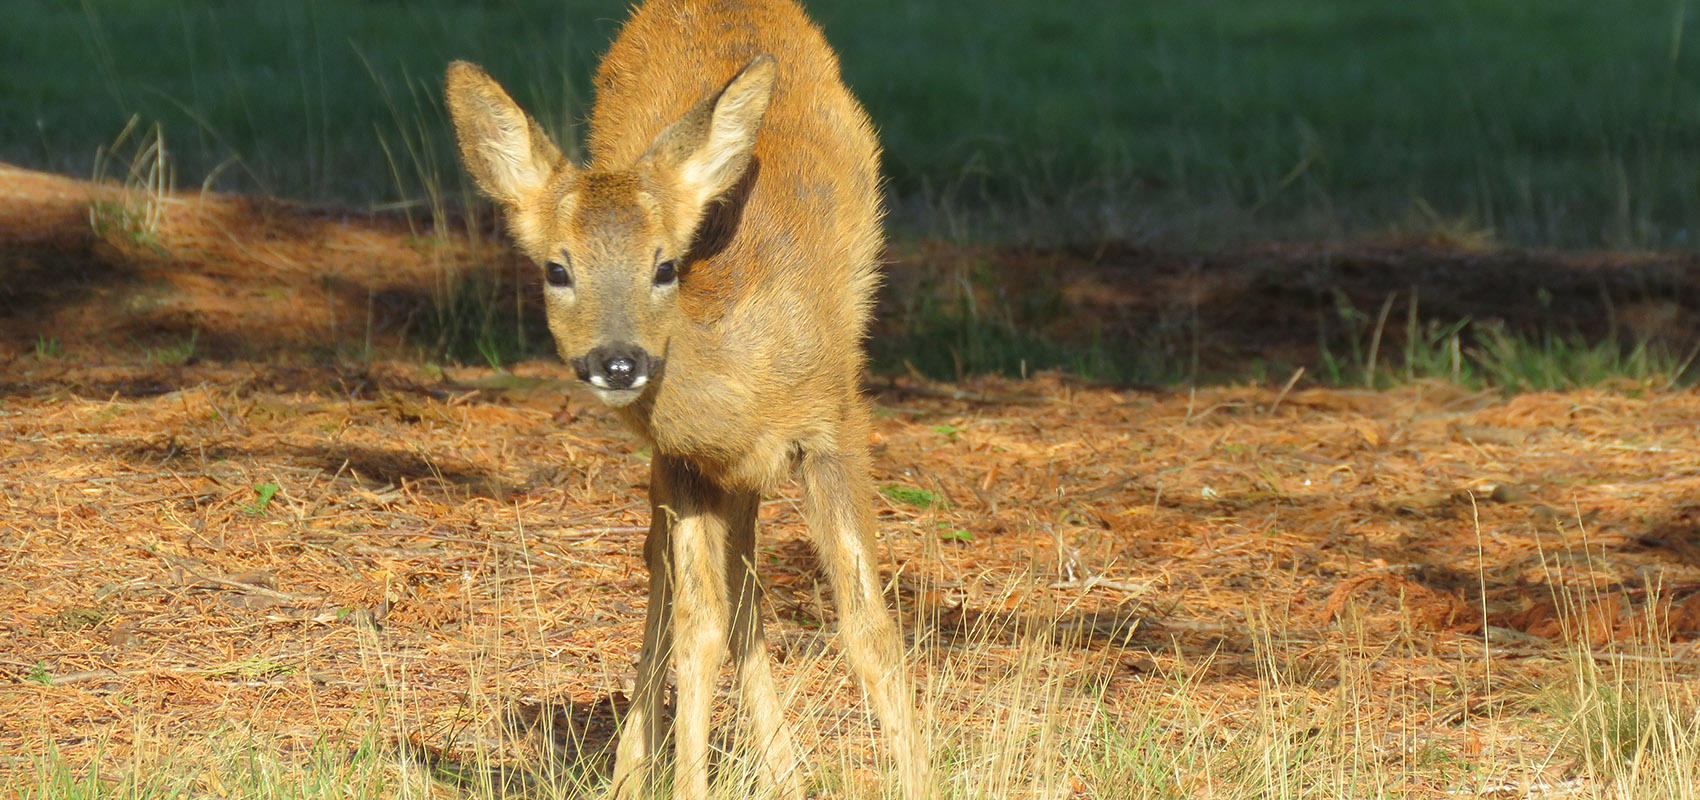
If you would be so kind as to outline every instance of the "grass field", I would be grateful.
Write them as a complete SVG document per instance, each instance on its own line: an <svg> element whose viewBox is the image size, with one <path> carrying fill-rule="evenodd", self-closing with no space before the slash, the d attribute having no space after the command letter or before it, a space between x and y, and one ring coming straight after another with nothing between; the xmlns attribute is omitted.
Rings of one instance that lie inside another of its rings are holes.
<svg viewBox="0 0 1700 800"><path fill-rule="evenodd" d="M1524 245L1683 247L1700 219L1700 54L1688 39L1697 21L1683 0L1368 2L1095 3L1082 0L1000 4L994 12L906 0L815 4L813 11L843 55L846 74L883 130L898 232L1003 241L1152 241L1187 247L1276 236L1300 239L1436 229L1488 231L1501 241ZM0 8L0 159L82 175L132 115L162 124L184 186L202 183L285 198L370 204L418 200L438 189L459 196L437 89L444 62L457 56L485 62L555 132L572 141L588 107L588 74L625 11L624 0L267 4L151 0L117 3L4 0Z"/></svg>

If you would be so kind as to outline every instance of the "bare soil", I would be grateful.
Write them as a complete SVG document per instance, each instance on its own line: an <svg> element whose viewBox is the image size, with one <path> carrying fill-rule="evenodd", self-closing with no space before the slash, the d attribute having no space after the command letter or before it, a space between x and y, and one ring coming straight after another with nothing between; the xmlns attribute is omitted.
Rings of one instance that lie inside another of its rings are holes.
<svg viewBox="0 0 1700 800"><path fill-rule="evenodd" d="M90 203L135 202L122 190L0 166L0 721L0 771L25 771L49 749L70 760L122 763L133 747L233 730L257 732L286 749L359 728L387 696L400 734L429 749L455 751L495 708L533 715L553 709L604 738L641 639L647 453L552 360L525 361L508 371L423 364L406 335L446 276L514 268L494 235L468 228L443 237L400 220L220 196L167 198L157 231L94 235ZM1507 396L1424 383L1381 392L1253 386L1169 390L1100 385L1046 374L941 385L907 376L873 376L877 483L907 489L882 497L878 533L926 683L968 632L1060 620L1074 669L1104 675L1107 706L1130 714L1184 678L1213 703L1210 723L1231 732L1275 681L1285 691L1322 693L1341 680L1342 652L1365 656L1390 737L1431 742L1460 758L1554 747L1529 727L1505 730L1487 718L1557 676L1573 648L1607 652L1650 636L1671 644L1673 670L1692 670L1700 620L1700 394L1640 386ZM1054 292L1073 319L1131 331L1177 307L1197 308L1214 358L1308 357L1318 305L1341 294L1377 306L1386 293L1419 284L1423 303L1528 323L1555 313L1601 325L1694 325L1692 257L1472 252L1410 243L1193 256L964 250L926 242L898 250L891 285L990 264L1012 292ZM793 498L780 496L763 505L765 571L782 674L795 675L834 623ZM856 708L852 687L828 672L808 676L826 704ZM1278 641L1283 663L1272 667L1259 637ZM1441 771L1412 797L1449 790Z"/></svg>

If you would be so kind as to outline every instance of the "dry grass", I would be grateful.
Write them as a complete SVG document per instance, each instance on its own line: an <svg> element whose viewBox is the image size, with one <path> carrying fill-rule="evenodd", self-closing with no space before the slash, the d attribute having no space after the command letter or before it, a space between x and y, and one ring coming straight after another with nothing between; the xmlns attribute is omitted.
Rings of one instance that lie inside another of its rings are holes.
<svg viewBox="0 0 1700 800"><path fill-rule="evenodd" d="M1383 392L1256 388L1142 392L1049 376L948 386L883 378L874 387L881 545L912 642L921 700L950 797L1695 797L1695 637L1700 634L1700 394L1629 387L1505 396L1421 383ZM267 229L263 213L228 216L270 236L172 232L233 202L214 197L164 220L157 246L112 260L136 271L119 283L53 288L48 307L6 306L13 349L0 368L0 759L0 797L418 797L450 791L420 775L461 770L472 785L554 749L552 794L595 785L641 637L647 455L551 361L444 372L399 358L325 359L312 343L333 329L361 338L364 301L259 271L267 264L307 271L316 253L357 253L345 277L365 288L428 278L445 266L403 229L349 225L321 213ZM812 750L810 779L827 796L875 797L887 786L871 721L828 644L834 620L793 498L763 505L763 550L780 674ZM111 242L28 234L19 215L58 219L41 196L0 206L13 268L47 273ZM203 351L165 359L122 333L141 318L201 329ZM139 286L157 287L180 315L110 304ZM219 293L254 281L287 296ZM218 345L247 336L255 354Z"/></svg>

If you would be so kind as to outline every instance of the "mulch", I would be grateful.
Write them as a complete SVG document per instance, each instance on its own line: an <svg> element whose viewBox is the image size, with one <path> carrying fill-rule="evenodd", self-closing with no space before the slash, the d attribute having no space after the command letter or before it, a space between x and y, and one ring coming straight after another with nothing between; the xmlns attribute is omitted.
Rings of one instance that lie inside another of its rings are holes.
<svg viewBox="0 0 1700 800"><path fill-rule="evenodd" d="M119 765L140 749L243 730L287 751L377 727L432 752L455 752L501 740L500 720L561 713L601 732L623 697L641 637L648 454L553 361L524 362L508 370L428 367L385 350L370 358L326 357L310 340L365 310L352 293L267 274L249 294L208 311L207 327L264 337L266 353L166 360L118 332L161 306L102 313L121 285L51 290L52 309L9 312L13 350L0 359L0 721L0 771L26 771L44 754ZM1040 629L1052 637L1059 673L1097 674L1097 696L1119 714L1161 703L1179 680L1210 701L1210 725L1240 728L1272 691L1323 694L1356 659L1372 666L1364 709L1407 737L1420 730L1461 754L1480 749L1484 714L1560 674L1574 652L1619 659L1649 648L1674 676L1693 674L1700 626L1700 394L1644 385L1510 396L1424 382L1382 392L1249 386L1154 391L1099 385L1048 372L1024 381L990 378L943 386L914 377L872 378L879 541L891 587L917 649L916 676L940 715L985 713L974 698ZM192 257L164 231L165 256L67 234L14 236L10 268L37 270L111 246L136 270L122 286L171 284L173 314L197 307L192 261L225 258L222 283L280 265L299 268L324 241L384 282L441 270L405 229L327 220L306 241L280 236L266 247L201 231ZM853 685L818 660L835 622L791 489L762 505L764 574L781 680L806 680L812 702L846 715L819 736L868 737ZM53 206L37 197L0 207L9 220ZM1551 747L1526 732L1505 747ZM30 346L52 333L63 351Z"/></svg>

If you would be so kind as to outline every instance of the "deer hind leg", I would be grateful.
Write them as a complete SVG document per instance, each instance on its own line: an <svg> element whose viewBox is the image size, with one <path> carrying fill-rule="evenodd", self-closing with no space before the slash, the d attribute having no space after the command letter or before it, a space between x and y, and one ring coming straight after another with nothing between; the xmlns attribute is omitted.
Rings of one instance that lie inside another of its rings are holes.
<svg viewBox="0 0 1700 800"><path fill-rule="evenodd" d="M872 541L872 487L865 450L850 454L816 452L805 455L801 467L806 512L812 535L826 570L840 614L841 641L851 667L866 691L893 750L903 794L908 800L923 800L937 796L928 773L928 756L916 726L913 695L903 658L901 640L892 615L886 609Z"/></svg>
<svg viewBox="0 0 1700 800"><path fill-rule="evenodd" d="M666 733L659 716L667 668L671 659L673 610L672 529L675 520L671 501L666 498L667 483L659 474L663 460L657 458L652 467L652 519L644 550L649 576L649 589L643 643L638 664L633 701L624 723L617 749L613 779L614 796L622 800L635 800L648 796L654 770L654 760L660 751Z"/></svg>
<svg viewBox="0 0 1700 800"><path fill-rule="evenodd" d="M742 700L749 717L749 731L753 745L762 759L763 777L779 796L788 800L800 800L802 794L798 779L795 747L773 679L762 624L762 594L756 571L755 548L759 494L741 492L730 497L727 517L730 527L727 567L728 595L731 599L730 650Z"/></svg>

